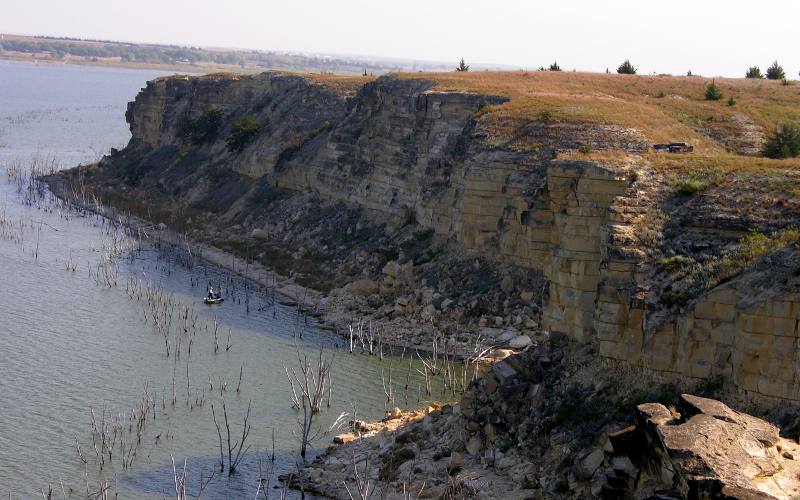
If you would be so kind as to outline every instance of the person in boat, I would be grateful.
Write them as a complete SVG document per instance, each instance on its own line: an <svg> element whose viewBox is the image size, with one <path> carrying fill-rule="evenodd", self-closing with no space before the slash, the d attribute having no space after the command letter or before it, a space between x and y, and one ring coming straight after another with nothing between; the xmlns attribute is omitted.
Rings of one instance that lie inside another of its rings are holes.
<svg viewBox="0 0 800 500"><path fill-rule="evenodd" d="M210 299L214 299L215 297L215 295L212 287L210 287L207 289L208 293L207 298Z"/></svg>

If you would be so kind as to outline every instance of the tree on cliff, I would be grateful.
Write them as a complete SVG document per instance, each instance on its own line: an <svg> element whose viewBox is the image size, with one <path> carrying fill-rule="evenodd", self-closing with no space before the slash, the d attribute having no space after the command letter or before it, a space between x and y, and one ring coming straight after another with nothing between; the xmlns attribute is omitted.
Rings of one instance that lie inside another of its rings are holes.
<svg viewBox="0 0 800 500"><path fill-rule="evenodd" d="M626 59L618 68L617 71L620 74L628 74L633 75L637 73L637 69L631 64L629 60Z"/></svg>
<svg viewBox="0 0 800 500"><path fill-rule="evenodd" d="M767 69L766 75L767 79L774 80L785 80L785 74L784 70L780 64L776 61Z"/></svg>
<svg viewBox="0 0 800 500"><path fill-rule="evenodd" d="M177 127L179 136L195 145L200 145L215 141L222 124L222 111L213 107L209 107L199 116L195 118L191 118L187 115L182 117L179 121Z"/></svg>
<svg viewBox="0 0 800 500"><path fill-rule="evenodd" d="M234 130L230 137L227 139L226 143L228 151L233 152L241 151L246 145L254 139L258 132L260 127L253 116L247 116L234 122Z"/></svg>
<svg viewBox="0 0 800 500"><path fill-rule="evenodd" d="M470 67L470 66L466 64L464 58L461 58L459 65L456 69L455 71L460 72L465 72L469 71Z"/></svg>
<svg viewBox="0 0 800 500"><path fill-rule="evenodd" d="M756 66L751 66L748 70L746 74L746 78L751 79L762 79L763 77L762 73L761 72L760 67Z"/></svg>

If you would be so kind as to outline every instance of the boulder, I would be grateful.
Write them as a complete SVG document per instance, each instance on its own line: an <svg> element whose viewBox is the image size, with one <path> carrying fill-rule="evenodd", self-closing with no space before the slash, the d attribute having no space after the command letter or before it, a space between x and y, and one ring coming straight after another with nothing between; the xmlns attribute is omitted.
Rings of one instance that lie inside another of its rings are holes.
<svg viewBox="0 0 800 500"><path fill-rule="evenodd" d="M368 296L380 293L380 285L376 282L369 279L363 278L355 281L349 284L348 288L350 292L359 295Z"/></svg>
<svg viewBox="0 0 800 500"><path fill-rule="evenodd" d="M385 275L396 279L400 276L401 268L400 264L396 261L389 261L383 266L382 273Z"/></svg>
<svg viewBox="0 0 800 500"><path fill-rule="evenodd" d="M501 284L501 289L504 293L508 294L513 291L514 286L512 277L509 275L507 275L502 279Z"/></svg>
<svg viewBox="0 0 800 500"><path fill-rule="evenodd" d="M402 412L399 407L395 407L391 410L386 412L387 413L386 418L387 420L391 420L398 419L402 417Z"/></svg>
<svg viewBox="0 0 800 500"><path fill-rule="evenodd" d="M480 437L474 436L466 443L466 449L468 453L472 456L478 456L480 453L482 447L482 443Z"/></svg>
<svg viewBox="0 0 800 500"><path fill-rule="evenodd" d="M592 448L585 451L578 455L574 469L575 477L580 481L584 481L589 480L604 462L605 454L601 448Z"/></svg>
<svg viewBox="0 0 800 500"><path fill-rule="evenodd" d="M344 433L338 435L333 438L333 444L344 444L353 441L358 437L352 433Z"/></svg>
<svg viewBox="0 0 800 500"><path fill-rule="evenodd" d="M732 409L720 401L684 394L681 399L677 412L657 403L648 403L637 406L636 425L608 435L616 456L612 457L606 489L625 496L644 497L655 491L683 498L711 498L788 499L800 496L800 463L788 458L800 448L797 442L780 436L778 428L768 422Z"/></svg>
<svg viewBox="0 0 800 500"><path fill-rule="evenodd" d="M521 335L516 337L515 337L508 342L508 346L513 349L524 349L532 344L531 338L527 335Z"/></svg>

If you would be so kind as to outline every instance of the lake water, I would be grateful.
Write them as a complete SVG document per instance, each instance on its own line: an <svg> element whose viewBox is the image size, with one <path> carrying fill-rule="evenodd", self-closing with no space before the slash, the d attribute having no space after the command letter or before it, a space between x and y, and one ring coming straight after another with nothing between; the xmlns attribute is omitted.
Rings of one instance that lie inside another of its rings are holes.
<svg viewBox="0 0 800 500"><path fill-rule="evenodd" d="M0 222L0 286L4 292L0 305L0 498L33 498L52 485L55 498L62 498L62 485L69 498L83 498L88 488L95 495L104 481L119 498L175 498L172 456L179 465L188 460L188 491L196 493L201 473L206 477L219 467L219 438L212 416L212 403L218 413L224 400L235 441L248 403L252 402L250 447L236 475L216 474L204 492L204 498L254 498L260 476L268 476L274 434L276 459L269 497L278 497L277 474L289 471L298 459L297 411L292 408L284 366L298 366L298 354L315 356L320 345L333 361L333 396L331 406L324 405L319 420L324 426L356 405L359 418L376 419L387 407L381 375L388 374L389 362L373 356L346 353L336 345L343 342L302 319L293 308L276 305L257 310L269 300L253 296L249 310L233 299L212 308L200 302L208 280L227 280L225 273L199 265L189 269L161 257L153 247L125 253L103 268L113 272L117 286L103 285L96 272L117 232L105 220L58 209L45 200L27 205L6 175L6 168L39 158L63 168L92 161L111 147L121 147L130 137L124 118L125 105L158 72L133 70L0 62ZM167 355L165 336L155 330L146 303L125 293L131 282L149 283L173 298L176 311L188 310L197 316L189 355L185 337L180 360L176 355L176 336ZM123 434L146 393L151 412L130 468L122 468L123 451L118 444L102 470L93 447L92 410L98 425L118 419ZM393 361L397 406L403 406L406 371L411 372L409 406L420 405L420 375L408 368L408 361ZM221 347L214 352L213 323L217 320ZM319 439L318 446L326 446L331 435ZM76 451L77 440L87 464Z"/></svg>

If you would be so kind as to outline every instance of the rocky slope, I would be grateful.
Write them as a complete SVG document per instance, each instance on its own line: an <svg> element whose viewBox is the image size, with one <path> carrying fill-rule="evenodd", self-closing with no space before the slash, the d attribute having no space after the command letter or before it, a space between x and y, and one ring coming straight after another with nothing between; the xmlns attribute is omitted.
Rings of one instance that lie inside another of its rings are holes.
<svg viewBox="0 0 800 500"><path fill-rule="evenodd" d="M732 80L717 82L738 101L735 109L702 100L703 79L574 74L482 73L459 75L397 75L375 79L270 74L172 77L150 81L127 110L133 139L94 165L76 168L51 181L63 196L94 194L118 210L130 212L285 276L286 289L313 288L314 312L342 333L351 325L371 325L385 344L463 354L511 345L524 353L494 349L496 364L469 387L460 402L376 427L357 422L346 441L365 433L375 435L334 450L305 472L307 484L331 496L346 497L342 481L354 480L353 461L362 475L402 496L402 489L443 496L665 498L788 498L793 494L794 444L777 438L775 428L713 402L675 395L683 391L715 396L781 423L785 432L797 433L796 403L800 398L800 198L798 161L770 161L754 156L772 126L800 116L800 104L794 87ZM652 142L691 141L695 154L659 155L648 151ZM737 460L742 470L720 468L725 460ZM673 403L676 408L638 405L650 401Z"/></svg>
<svg viewBox="0 0 800 500"><path fill-rule="evenodd" d="M742 95L734 115L693 95L701 81L668 78L615 80L613 76L508 74L396 76L371 80L267 73L253 76L168 77L150 82L129 106L127 116L133 136L129 145L93 166L73 170L64 176L76 191L90 189L110 203L277 270L302 285L329 293L320 308L339 329L361 319L373 319L400 342L428 343L435 336L466 348L480 335L497 344L512 337L550 330L596 346L600 356L627 362L670 380L721 379L744 396L800 400L798 332L800 279L796 245L800 203L795 165L724 153L730 143L746 139L759 142L775 120L800 115L784 87L770 91L732 80L724 84ZM695 141L699 154L664 157L645 152L666 130L671 138ZM701 127L684 118L711 111L722 117ZM743 122L762 133L745 135L735 125ZM659 87L670 88L670 100L652 97Z"/></svg>

